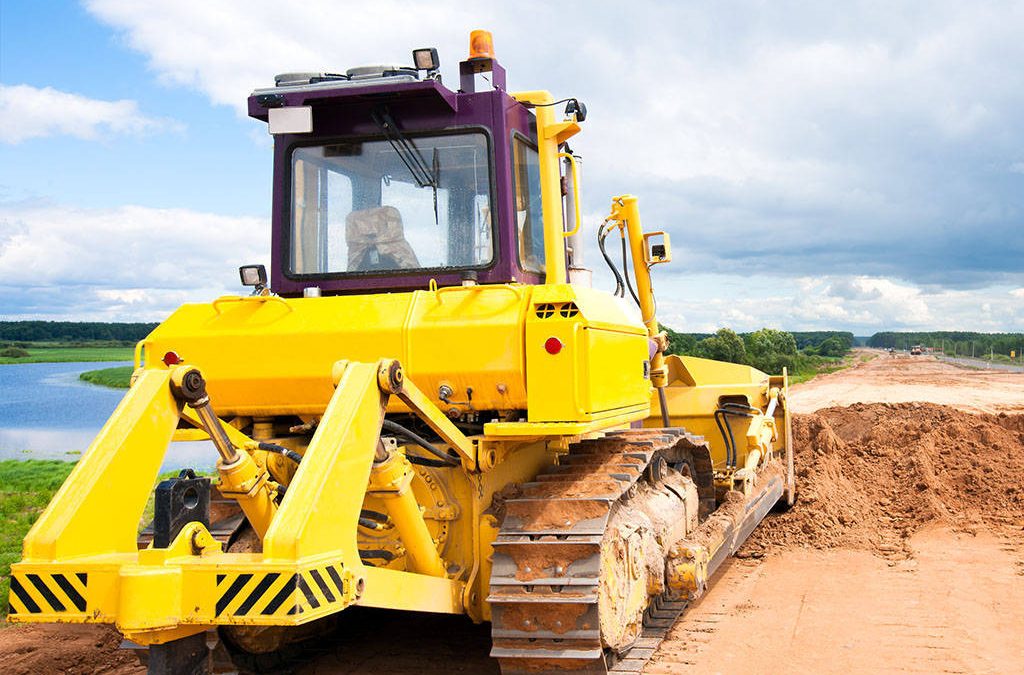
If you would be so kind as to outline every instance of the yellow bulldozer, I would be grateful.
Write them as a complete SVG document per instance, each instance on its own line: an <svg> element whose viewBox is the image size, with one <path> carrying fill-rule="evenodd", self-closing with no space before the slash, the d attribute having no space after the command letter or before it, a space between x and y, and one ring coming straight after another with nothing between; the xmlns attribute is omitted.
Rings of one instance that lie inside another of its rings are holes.
<svg viewBox="0 0 1024 675"><path fill-rule="evenodd" d="M567 143L584 125L587 107L575 98L557 100L545 90L509 93L488 32L474 31L456 91L442 84L436 49L413 51L414 65L356 68L343 73L288 73L248 98L249 115L266 122L274 139L272 276L259 264L239 270L248 293L182 306L138 345L131 387L29 534L11 575L10 622L112 623L128 640L147 648L151 673L207 673L211 635L240 659L295 648L351 606L456 614L492 624L492 651L503 673L636 673L676 618L772 507L795 498L786 375L770 376L746 366L672 355L656 317L650 270L672 259L668 234L642 231L636 196L615 196L596 243L617 284L613 292L593 289L583 259L578 158ZM153 487L173 443L202 440L217 455L215 480L188 470ZM148 502L154 510L151 525L139 534Z"/></svg>

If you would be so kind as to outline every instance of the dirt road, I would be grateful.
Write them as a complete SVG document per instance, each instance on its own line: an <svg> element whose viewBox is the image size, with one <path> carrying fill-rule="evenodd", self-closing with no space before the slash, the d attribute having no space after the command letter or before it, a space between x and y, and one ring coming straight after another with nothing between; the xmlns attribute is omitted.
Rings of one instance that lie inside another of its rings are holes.
<svg viewBox="0 0 1024 675"><path fill-rule="evenodd" d="M902 673L907 672L1024 673L1024 413L1024 375L959 369L927 357L879 358L794 388L789 399L798 413L794 427L800 501L790 512L770 515L736 557L726 563L707 594L687 611L647 667L647 673ZM497 673L490 659L488 626L475 626L462 617L345 612L343 628L331 640L312 646L319 654L299 671L302 675ZM0 629L0 671L7 673L143 673L108 628L39 626Z"/></svg>
<svg viewBox="0 0 1024 675"><path fill-rule="evenodd" d="M645 672L655 674L686 672L740 674L771 672L834 673L1020 673L1024 668L1024 581L1020 568L1021 545L984 532L973 536L938 527L913 536L911 558L895 562L862 550L840 549L830 551L798 550L758 561L734 559L710 592L678 623Z"/></svg>
<svg viewBox="0 0 1024 675"><path fill-rule="evenodd" d="M924 355L911 357L906 355L894 357L877 350L861 350L862 355L875 357L868 361L858 363L855 367L818 377L811 381L794 387L790 397L791 408L797 413L808 413L827 407L879 402L890 403L920 401L952 406L970 412L1024 412L1024 374L963 368L940 362L933 357Z"/></svg>
<svg viewBox="0 0 1024 675"><path fill-rule="evenodd" d="M961 369L926 356L895 358L885 355L793 388L789 402L798 413L795 432L804 441L796 459L802 500L788 514L770 515L739 554L750 557L732 559L706 596L689 609L647 668L646 673L730 673L791 672L838 673L1024 673L1024 487L1019 473L1024 467L1024 411L1024 375Z"/></svg>

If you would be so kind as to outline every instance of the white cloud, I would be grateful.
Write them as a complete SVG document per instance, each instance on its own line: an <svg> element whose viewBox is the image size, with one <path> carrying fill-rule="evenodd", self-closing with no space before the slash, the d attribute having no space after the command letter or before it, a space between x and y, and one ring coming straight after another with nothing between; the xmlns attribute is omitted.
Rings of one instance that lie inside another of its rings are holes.
<svg viewBox="0 0 1024 675"><path fill-rule="evenodd" d="M638 193L648 227L671 231L677 263L657 275L660 317L677 329L710 331L727 324L744 331L767 325L796 329L851 328L860 334L891 328L1024 329L1018 227L1024 203L1020 149L1024 144L1024 43L1019 36L1024 10L1021 4L901 3L850 2L839 12L829 4L751 3L632 3L627 18L614 3L588 3L586 12L539 2L469 6L449 0L416 5L389 0L371 3L313 0L294 6L259 0L140 2L131 0L87 0L88 11L115 30L165 84L198 90L213 103L244 113L246 96L284 70L339 70L367 63L408 63L411 47L438 45L448 86L456 87L456 62L465 56L470 28L490 27L513 90L546 87L559 96L576 94L589 105L590 116L573 147L584 154L586 222L599 222L612 194ZM41 206L5 212L0 233L0 284L27 284L16 306L42 313L59 297L58 311L110 311L128 318L155 317L180 302L234 290L236 265L264 257L268 235L263 221L129 207L99 212ZM139 118L137 105L119 100L121 116L78 115L78 133L40 117L41 128L86 137L134 129L108 120ZM588 250L587 261L603 280L597 251ZM220 235L202 224L216 222Z"/></svg>
<svg viewBox="0 0 1024 675"><path fill-rule="evenodd" d="M339 70L367 63L408 63L411 47L438 45L448 85L455 87L456 62L464 57L471 28L493 29L498 57L509 70L510 89L548 88L558 95L578 95L591 109L585 132L572 146L586 156L586 211L603 209L609 196L629 192L642 196L646 221L660 222L713 271L723 272L742 261L746 268L787 274L867 274L957 285L995 283L1016 272L1018 256L1004 244L1024 206L1024 190L990 179L991 167L1016 167L1024 135L1019 112L1024 106L1024 42L1018 38L1024 14L1022 4L968 5L951 0L882 6L870 1L846 3L841 13L828 5L744 3L633 3L626 18L614 3L589 3L586 11L536 2L471 6L449 0L416 5L390 0L369 3L311 0L295 7L262 0L183 0L155 5L127 0L88 0L89 12L118 31L164 82L201 91L212 102L244 113L246 97L254 88L270 84L273 73L294 70ZM922 230L931 233L927 246L910 247ZM574 26L568 43L564 25Z"/></svg>
<svg viewBox="0 0 1024 675"><path fill-rule="evenodd" d="M1024 308L1017 298L1024 297L1024 289L989 287L969 291L929 290L901 280L866 276L787 279L757 276L745 277L739 285L732 276L697 274L668 283L660 282L659 314L662 322L677 330L689 332L712 332L723 326L742 331L771 327L793 330L850 330L861 336L884 330L972 330L994 332L1024 330ZM836 288L844 289L843 294L836 294Z"/></svg>
<svg viewBox="0 0 1024 675"><path fill-rule="evenodd" d="M240 292L236 268L242 264L265 261L269 243L269 225L261 218L212 215L181 209L158 209L130 206L113 209L79 209L60 205L0 205L0 297L0 320L52 316L64 319L142 320L162 318L183 301L205 301L223 294Z"/></svg>
<svg viewBox="0 0 1024 675"><path fill-rule="evenodd" d="M139 135L151 132L180 129L180 124L169 120L147 117L139 112L137 102L130 100L105 101L88 98L77 94L60 91L49 87L39 88L27 85L0 85L0 143L15 144L33 138L64 135L90 140L112 135Z"/></svg>

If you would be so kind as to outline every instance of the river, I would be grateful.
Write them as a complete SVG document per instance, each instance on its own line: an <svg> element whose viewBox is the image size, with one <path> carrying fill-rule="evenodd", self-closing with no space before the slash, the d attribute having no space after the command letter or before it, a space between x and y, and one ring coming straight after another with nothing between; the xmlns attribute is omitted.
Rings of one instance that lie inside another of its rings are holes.
<svg viewBox="0 0 1024 675"><path fill-rule="evenodd" d="M87 448L124 395L124 391L86 383L79 380L79 374L85 371L130 364L130 362L42 363L0 365L0 459L26 459L33 458L75 461ZM199 469L212 469L216 455L211 443L172 443L160 468L165 471L188 467Z"/></svg>

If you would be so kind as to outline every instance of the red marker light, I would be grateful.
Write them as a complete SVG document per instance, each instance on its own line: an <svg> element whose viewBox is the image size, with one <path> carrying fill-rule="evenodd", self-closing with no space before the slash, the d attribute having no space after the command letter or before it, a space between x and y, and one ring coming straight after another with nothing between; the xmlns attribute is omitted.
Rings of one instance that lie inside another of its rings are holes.
<svg viewBox="0 0 1024 675"><path fill-rule="evenodd" d="M169 351L163 356L162 360L166 366L171 366L176 365L182 362L181 358L175 351Z"/></svg>
<svg viewBox="0 0 1024 675"><path fill-rule="evenodd" d="M550 354L555 355L559 353L562 349L564 345L558 338L554 337L549 337L544 344L545 350Z"/></svg>

